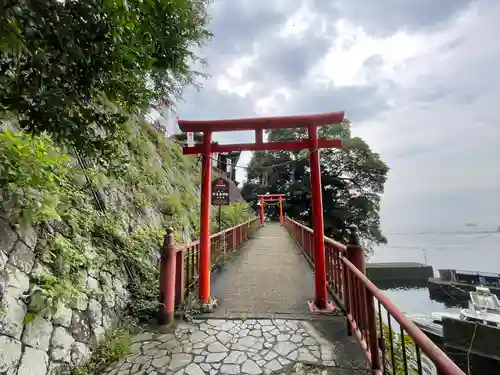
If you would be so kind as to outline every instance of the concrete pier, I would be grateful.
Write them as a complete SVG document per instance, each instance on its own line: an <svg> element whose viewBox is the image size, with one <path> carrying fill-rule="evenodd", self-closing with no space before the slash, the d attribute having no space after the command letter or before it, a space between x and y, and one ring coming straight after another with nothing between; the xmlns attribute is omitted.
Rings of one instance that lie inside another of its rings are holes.
<svg viewBox="0 0 500 375"><path fill-rule="evenodd" d="M402 287L426 287L428 278L435 276L434 274L432 266L416 262L387 262L383 263L366 263L366 276L377 286L382 289L386 289Z"/></svg>

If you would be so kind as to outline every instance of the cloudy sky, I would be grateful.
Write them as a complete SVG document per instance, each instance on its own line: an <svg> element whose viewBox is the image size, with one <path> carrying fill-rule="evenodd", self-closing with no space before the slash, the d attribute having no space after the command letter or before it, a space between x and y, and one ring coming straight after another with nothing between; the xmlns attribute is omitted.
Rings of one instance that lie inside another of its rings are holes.
<svg viewBox="0 0 500 375"><path fill-rule="evenodd" d="M177 113L182 119L215 119L273 115L290 115L344 110L353 124L353 132L367 141L374 151L380 153L391 169L382 202L382 226L386 231L462 228L466 222L476 222L481 226L496 227L500 222L500 0L494 0L215 0L211 10L214 40L200 52L208 61L211 78L203 82L203 91L187 90L184 103L179 103ZM222 143L251 141L254 135L244 133L217 133L214 138ZM239 164L244 166L252 156L246 152ZM239 169L238 178L244 179L244 169Z"/></svg>

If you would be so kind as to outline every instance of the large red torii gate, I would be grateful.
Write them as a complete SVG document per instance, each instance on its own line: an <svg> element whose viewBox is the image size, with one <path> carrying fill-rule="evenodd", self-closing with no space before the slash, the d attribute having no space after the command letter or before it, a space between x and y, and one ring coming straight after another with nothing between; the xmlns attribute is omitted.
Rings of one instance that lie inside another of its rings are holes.
<svg viewBox="0 0 500 375"><path fill-rule="evenodd" d="M309 149L311 182L314 241L315 283L315 300L316 308L322 310L327 308L326 270L324 244L324 232L319 152L319 148L342 148L342 142L337 139L331 140L318 138L318 126L323 126L339 124L344 120L344 111L313 115L252 118L240 119L196 121L178 119L179 128L184 132L203 132L203 144L183 148L183 154L190 155L202 153L202 177L201 200L200 229L199 286L199 299L201 303L207 303L210 296L210 236L211 156L211 152L252 151L291 150ZM269 142L263 142L264 129L281 129L283 128L308 128L308 139L295 141ZM255 142L247 144L233 144L221 145L212 143L212 132L237 131L248 131L255 130Z"/></svg>
<svg viewBox="0 0 500 375"><path fill-rule="evenodd" d="M283 224L283 202L285 194L268 194L264 195L258 195L260 204L260 221L261 225L264 225L264 205L266 201L275 201L273 202L279 201L280 219L280 224Z"/></svg>

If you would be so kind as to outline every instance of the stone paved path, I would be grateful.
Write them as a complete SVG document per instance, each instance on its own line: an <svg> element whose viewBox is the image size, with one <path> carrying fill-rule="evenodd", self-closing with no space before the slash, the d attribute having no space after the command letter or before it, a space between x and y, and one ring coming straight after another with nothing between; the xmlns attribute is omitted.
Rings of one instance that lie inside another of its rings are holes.
<svg viewBox="0 0 500 375"><path fill-rule="evenodd" d="M196 320L192 323L181 322L171 333L142 333L134 338L133 351L129 356L107 370L105 375L182 375L255 374L369 374L367 370L343 372L336 345L331 343L309 322L294 320L258 320L254 319L236 320L210 319L206 320ZM298 363L316 364L322 367L297 367Z"/></svg>
<svg viewBox="0 0 500 375"><path fill-rule="evenodd" d="M218 307L210 317L243 317L249 314L253 316L266 316L270 314L309 314L307 301L314 298L314 282L312 270L302 252L295 244L285 229L278 223L266 223L266 225L257 231L254 237L212 278L212 295L218 299Z"/></svg>
<svg viewBox="0 0 500 375"><path fill-rule="evenodd" d="M212 295L218 299L219 304L214 313L199 315L193 323L181 322L168 333L144 333L135 337L133 351L128 357L108 369L104 375L212 375L227 374L322 375L369 374L362 352L355 340L347 335L345 316L312 316L308 310L307 301L314 296L313 273L302 253L296 246L284 228L278 224L268 223L241 249L235 254L233 259L212 277Z"/></svg>

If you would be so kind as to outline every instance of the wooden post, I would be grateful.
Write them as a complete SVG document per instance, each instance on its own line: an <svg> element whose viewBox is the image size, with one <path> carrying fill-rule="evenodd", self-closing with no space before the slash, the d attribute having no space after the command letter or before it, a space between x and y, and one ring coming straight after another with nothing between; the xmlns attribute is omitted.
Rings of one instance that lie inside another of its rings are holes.
<svg viewBox="0 0 500 375"><path fill-rule="evenodd" d="M236 248L237 244L236 233L237 231L234 227L232 230L231 228L232 236L232 250L233 252Z"/></svg>
<svg viewBox="0 0 500 375"><path fill-rule="evenodd" d="M167 233L164 238L164 242L161 253L160 274L160 300L159 323L162 324L168 324L172 323L174 319L175 299L176 264L176 250L174 244L173 228L168 228Z"/></svg>
<svg viewBox="0 0 500 375"><path fill-rule="evenodd" d="M279 199L280 221L281 226L282 225L284 224L283 219L283 199L281 196Z"/></svg>
<svg viewBox="0 0 500 375"><path fill-rule="evenodd" d="M366 274L365 269L365 262L364 251L360 245L359 240L359 236L357 227L353 224L350 228L349 240L347 246L347 257L350 262L361 272L365 275Z"/></svg>
<svg viewBox="0 0 500 375"><path fill-rule="evenodd" d="M376 312L372 294L368 292L369 293L365 293L365 300L360 300L358 303L360 316L366 314L366 320L369 336L366 341L372 356L371 364L373 370L381 370L381 364L379 350L377 332ZM364 251L360 244L358 229L354 224L350 228L349 240L347 247L347 259L364 275L366 275L365 260ZM359 297L363 294L359 291L355 291L351 287L349 291L350 305L351 309L353 298L352 293L359 292Z"/></svg>
<svg viewBox="0 0 500 375"><path fill-rule="evenodd" d="M181 309L184 305L185 294L184 296L185 288L185 254L183 249L177 249L176 259L175 284L175 306Z"/></svg>
<svg viewBox="0 0 500 375"><path fill-rule="evenodd" d="M221 235L222 237L222 241L223 253L224 259L226 259L227 253L226 244L227 240L226 242L227 231L226 231Z"/></svg>
<svg viewBox="0 0 500 375"><path fill-rule="evenodd" d="M221 215L222 207L220 204L218 207L218 231L219 233L222 229L221 228Z"/></svg>
<svg viewBox="0 0 500 375"><path fill-rule="evenodd" d="M262 195L260 198L260 224L263 225L264 225L264 199Z"/></svg>

